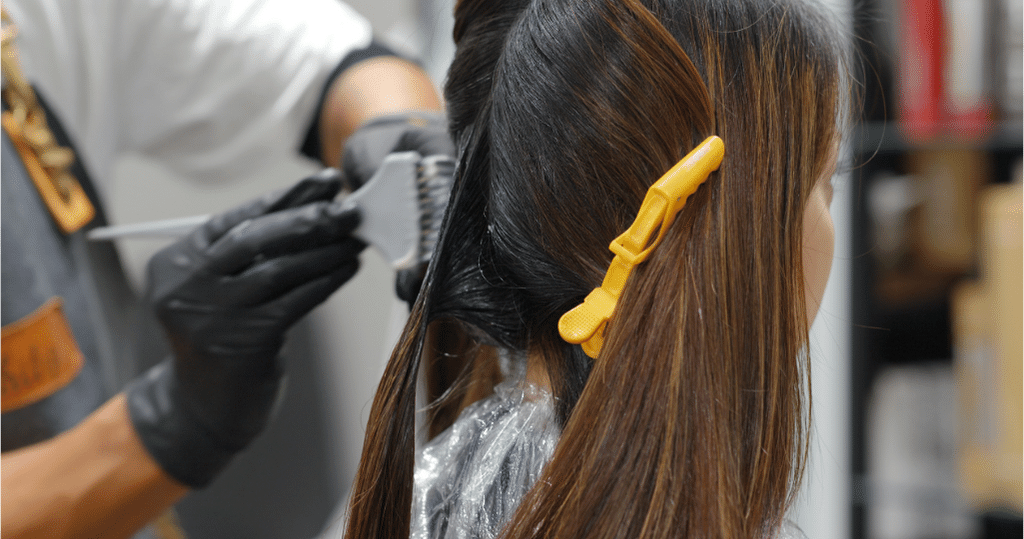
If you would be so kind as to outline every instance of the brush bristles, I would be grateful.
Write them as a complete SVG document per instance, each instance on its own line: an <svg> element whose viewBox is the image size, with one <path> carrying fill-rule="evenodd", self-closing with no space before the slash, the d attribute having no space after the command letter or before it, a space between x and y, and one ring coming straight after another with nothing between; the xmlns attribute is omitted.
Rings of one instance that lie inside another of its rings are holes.
<svg viewBox="0 0 1024 539"><path fill-rule="evenodd" d="M439 237L440 229L448 202L452 186L455 163L453 159L444 155L435 155L425 157L420 160L417 180L418 194L418 200L420 211L420 262L428 262L432 256Z"/></svg>

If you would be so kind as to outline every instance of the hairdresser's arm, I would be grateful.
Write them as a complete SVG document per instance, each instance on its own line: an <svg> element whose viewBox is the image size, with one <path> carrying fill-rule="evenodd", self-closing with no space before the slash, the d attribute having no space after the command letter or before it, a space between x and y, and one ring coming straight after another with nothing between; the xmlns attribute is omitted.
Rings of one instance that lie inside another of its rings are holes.
<svg viewBox="0 0 1024 539"><path fill-rule="evenodd" d="M358 213L342 204L330 203L342 186L340 180L332 174L317 174L284 191L263 197L211 218L209 222L156 254L150 261L147 296L166 331L175 354L141 376L81 423L58 437L2 455L3 538L128 537L187 492L188 487L204 487L265 427L279 390L284 367L278 353L289 327L356 273L362 243L349 237L358 222Z"/></svg>
<svg viewBox="0 0 1024 539"><path fill-rule="evenodd" d="M378 117L401 113L421 111L442 111L442 103L430 79L424 71L411 62L392 56L379 56L358 63L347 69L334 81L325 98L320 117L321 152L325 164L335 167L339 165L343 143L362 125Z"/></svg>
<svg viewBox="0 0 1024 539"><path fill-rule="evenodd" d="M109 401L75 428L49 441L4 453L0 457L3 499L2 535L3 539L24 538L106 537L113 538L128 537L184 495L189 489L170 478L154 461L139 440L131 424L123 394Z"/></svg>
<svg viewBox="0 0 1024 539"><path fill-rule="evenodd" d="M323 161L330 166L341 166L349 186L358 186L369 180L388 154L394 152L416 151L421 155L454 155L455 151L448 133L442 102L428 76L416 65L393 56L379 56L356 64L344 71L332 85L326 96L319 121ZM396 277L396 294L410 304L415 298L422 278L423 267L399 271Z"/></svg>

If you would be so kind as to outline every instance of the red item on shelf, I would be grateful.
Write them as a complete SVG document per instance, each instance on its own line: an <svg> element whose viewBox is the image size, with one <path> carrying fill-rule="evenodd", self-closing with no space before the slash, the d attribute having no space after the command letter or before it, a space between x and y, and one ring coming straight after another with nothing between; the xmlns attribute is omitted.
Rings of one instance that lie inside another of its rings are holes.
<svg viewBox="0 0 1024 539"><path fill-rule="evenodd" d="M905 0L901 5L901 30L899 38L899 58L897 76L897 117L903 127L905 136L910 140L921 141L934 138L941 132L943 119L944 74L945 54L945 21L942 0Z"/></svg>

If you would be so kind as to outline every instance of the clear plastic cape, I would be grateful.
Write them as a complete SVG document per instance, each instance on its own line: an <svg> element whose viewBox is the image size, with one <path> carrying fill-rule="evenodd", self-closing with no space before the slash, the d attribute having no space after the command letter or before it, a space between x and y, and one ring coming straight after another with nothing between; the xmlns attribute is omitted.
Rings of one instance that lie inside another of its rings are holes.
<svg viewBox="0 0 1024 539"><path fill-rule="evenodd" d="M505 381L496 386L493 394L467 407L450 427L423 446L416 458L410 539L488 539L497 537L553 454L560 432L555 416L552 395L546 390L525 381L525 358L502 351L499 356ZM792 522L785 521L775 535L774 539L807 539Z"/></svg>
<svg viewBox="0 0 1024 539"><path fill-rule="evenodd" d="M495 387L493 394L467 407L450 427L425 445L417 455L415 472L411 530L411 539L459 539L496 537L540 474L553 452L560 433L555 417L551 393L524 381L525 359L502 352L500 356L505 380Z"/></svg>

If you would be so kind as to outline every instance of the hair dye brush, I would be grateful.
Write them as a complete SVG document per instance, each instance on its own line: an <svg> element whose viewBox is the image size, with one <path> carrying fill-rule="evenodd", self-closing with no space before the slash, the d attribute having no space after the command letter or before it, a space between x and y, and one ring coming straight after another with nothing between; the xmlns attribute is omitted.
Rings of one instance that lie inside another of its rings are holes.
<svg viewBox="0 0 1024 539"><path fill-rule="evenodd" d="M449 156L439 155L422 157L416 152L401 152L388 155L372 178L345 198L356 205L361 215L361 223L352 235L375 247L396 270L408 269L429 260L433 253L451 190L455 163ZM205 223L211 215L195 216L125 225L101 227L88 231L87 238L91 240L109 240L126 237L180 236ZM337 169L328 169L320 174L342 174Z"/></svg>
<svg viewBox="0 0 1024 539"><path fill-rule="evenodd" d="M359 206L362 220L352 235L376 247L396 270L408 269L430 260L437 242L442 221L451 191L455 163L450 157L442 155L422 157L415 151L389 154L372 178L346 198Z"/></svg>

